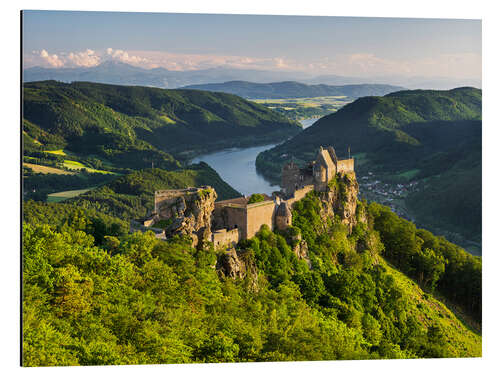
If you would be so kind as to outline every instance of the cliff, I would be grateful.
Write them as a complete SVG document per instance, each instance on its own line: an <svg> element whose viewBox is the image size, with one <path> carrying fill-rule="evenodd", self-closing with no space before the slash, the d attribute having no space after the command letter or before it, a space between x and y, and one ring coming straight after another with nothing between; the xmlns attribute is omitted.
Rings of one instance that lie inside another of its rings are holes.
<svg viewBox="0 0 500 375"><path fill-rule="evenodd" d="M321 217L325 218L328 216L332 218L337 214L340 218L342 223L346 225L351 233L353 227L357 222L356 218L357 198L359 191L359 186L357 182L355 172L347 173L335 176L329 183L326 191L318 193L322 203Z"/></svg>
<svg viewBox="0 0 500 375"><path fill-rule="evenodd" d="M215 206L215 202L217 195L214 189L210 187L205 187L202 189L195 189L191 192L163 200L157 207L157 213L162 219L167 221L168 225L165 228L165 233L167 237L175 235L188 235L193 241L193 246L196 247L200 245L205 241L210 241L212 233L211 230L211 217Z"/></svg>

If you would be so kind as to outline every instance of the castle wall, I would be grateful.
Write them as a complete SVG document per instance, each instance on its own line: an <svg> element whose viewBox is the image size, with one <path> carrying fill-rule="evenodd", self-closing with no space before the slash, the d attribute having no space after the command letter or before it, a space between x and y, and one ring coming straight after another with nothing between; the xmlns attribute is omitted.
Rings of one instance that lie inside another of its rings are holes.
<svg viewBox="0 0 500 375"><path fill-rule="evenodd" d="M220 207L224 206L228 204L235 204L246 205L247 199L248 198L242 197L237 197L239 198L234 198L222 201L216 201L215 203L215 207Z"/></svg>
<svg viewBox="0 0 500 375"><path fill-rule="evenodd" d="M159 216L159 217L164 219L168 219L174 216L175 216L171 210L171 207L175 205L178 201L180 197L179 195L179 197L165 198L158 202L155 202L155 211Z"/></svg>
<svg viewBox="0 0 500 375"><path fill-rule="evenodd" d="M321 165L325 168L325 175L323 175L323 171L321 171L322 176L321 177L322 182L328 182L334 176L336 172L336 168L335 164L330 155L329 151L320 147L320 151L319 152L316 160L316 164Z"/></svg>
<svg viewBox="0 0 500 375"><path fill-rule="evenodd" d="M212 235L212 241L216 249L218 248L227 247L231 245L234 245L238 243L240 238L240 232L238 228L227 230L225 228L215 231Z"/></svg>
<svg viewBox="0 0 500 375"><path fill-rule="evenodd" d="M236 228L240 230L241 238L247 238L247 215L246 208L240 205L236 205L232 206L231 205L227 206L217 207L214 211L214 219L213 223L216 230L226 228L227 230L231 230Z"/></svg>
<svg viewBox="0 0 500 375"><path fill-rule="evenodd" d="M272 231L274 228L274 222L276 205L274 201L271 200L269 201L260 202L248 205L246 210L247 216L247 225L245 234L242 233L242 238L247 239L253 237L260 229L263 224L267 224Z"/></svg>
<svg viewBox="0 0 500 375"><path fill-rule="evenodd" d="M314 188L314 190L322 192L326 191L328 186L328 183L324 181L315 181Z"/></svg>
<svg viewBox="0 0 500 375"><path fill-rule="evenodd" d="M306 196L306 194L315 189L315 185L307 185L302 188L295 191L292 197L287 200L286 200L289 206L290 207L291 207L293 203L302 199Z"/></svg>
<svg viewBox="0 0 500 375"><path fill-rule="evenodd" d="M354 159L350 158L352 159L338 160L337 167L337 173L345 173L354 171Z"/></svg>

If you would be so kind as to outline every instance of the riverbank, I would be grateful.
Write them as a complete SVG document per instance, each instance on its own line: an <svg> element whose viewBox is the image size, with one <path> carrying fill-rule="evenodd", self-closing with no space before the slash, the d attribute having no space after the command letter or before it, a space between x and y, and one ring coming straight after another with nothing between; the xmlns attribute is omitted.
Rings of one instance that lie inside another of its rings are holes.
<svg viewBox="0 0 500 375"><path fill-rule="evenodd" d="M254 193L262 193L269 194L280 189L279 183L274 183L268 180L261 174L257 172L255 163L257 155L261 152L272 148L281 143L269 143L261 145L257 143L250 147L237 147L227 148L221 151L209 152L193 157L189 163L195 163L204 162L211 166L222 178L225 181L242 194L247 195ZM304 129L312 125L317 119L311 118L300 121Z"/></svg>

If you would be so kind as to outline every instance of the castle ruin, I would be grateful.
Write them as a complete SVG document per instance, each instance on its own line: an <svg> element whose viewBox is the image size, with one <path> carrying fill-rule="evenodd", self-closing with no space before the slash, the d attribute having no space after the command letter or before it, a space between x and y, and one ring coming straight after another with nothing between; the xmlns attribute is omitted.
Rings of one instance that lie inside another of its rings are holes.
<svg viewBox="0 0 500 375"><path fill-rule="evenodd" d="M295 192L304 188L310 186L317 191L325 191L330 180L338 173L354 172L354 159L351 158L342 160L337 158L334 148L330 146L326 148L320 147L316 159L305 166L301 168L292 161L284 165L282 170L281 183L283 191L287 196L292 196Z"/></svg>
<svg viewBox="0 0 500 375"><path fill-rule="evenodd" d="M311 191L325 192L328 188L328 182L338 174L343 174L354 171L354 158L341 160L337 158L334 148L330 146L326 148L320 147L316 159L300 169L293 161L286 164L282 169L281 191L275 192L270 196L263 194L264 200L259 202L249 203L249 197L242 197L216 202L216 193L214 189L208 186L193 188L159 191L155 192L154 213L140 222L144 228L154 228L156 223L163 222L165 226L163 238L176 234L189 235L193 240L193 247L208 241L213 243L215 248L227 248L233 246L241 240L252 238L265 223L271 230L277 229L283 230L292 225L292 218L291 207L296 201L300 200Z"/></svg>

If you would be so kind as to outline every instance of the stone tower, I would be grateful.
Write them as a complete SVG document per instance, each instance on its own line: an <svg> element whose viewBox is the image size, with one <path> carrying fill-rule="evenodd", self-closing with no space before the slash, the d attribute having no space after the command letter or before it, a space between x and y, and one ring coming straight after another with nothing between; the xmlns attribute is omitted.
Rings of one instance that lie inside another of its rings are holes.
<svg viewBox="0 0 500 375"><path fill-rule="evenodd" d="M335 176L336 172L336 165L337 160L334 149L331 146L328 150L320 146L318 154L313 167L315 190L322 191L326 190L327 185L330 180Z"/></svg>
<svg viewBox="0 0 500 375"><path fill-rule="evenodd" d="M281 185L283 188L286 195L291 195L298 187L299 182L300 178L300 170L298 166L292 161L283 166L281 180Z"/></svg>
<svg viewBox="0 0 500 375"><path fill-rule="evenodd" d="M284 202L281 202L277 209L275 219L276 223L276 227L280 230L284 230L292 225L292 214L286 201L282 201Z"/></svg>

